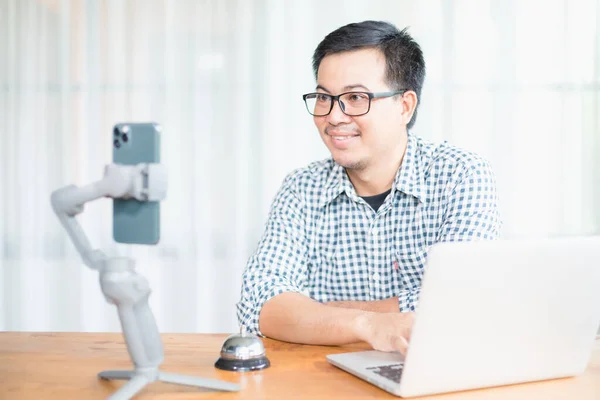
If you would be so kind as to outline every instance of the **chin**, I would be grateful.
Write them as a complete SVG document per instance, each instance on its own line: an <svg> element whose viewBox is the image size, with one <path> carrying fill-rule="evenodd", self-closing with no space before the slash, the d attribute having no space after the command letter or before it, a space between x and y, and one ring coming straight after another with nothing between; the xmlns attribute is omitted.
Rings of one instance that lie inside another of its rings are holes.
<svg viewBox="0 0 600 400"><path fill-rule="evenodd" d="M341 157L333 155L333 158L338 164L347 169L363 169L364 167L364 162L361 160L356 159L352 159L348 157Z"/></svg>

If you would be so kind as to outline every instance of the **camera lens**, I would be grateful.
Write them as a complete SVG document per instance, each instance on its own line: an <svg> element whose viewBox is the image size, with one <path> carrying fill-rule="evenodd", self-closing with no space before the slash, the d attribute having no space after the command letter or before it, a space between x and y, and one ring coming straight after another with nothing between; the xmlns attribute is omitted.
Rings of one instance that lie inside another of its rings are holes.
<svg viewBox="0 0 600 400"><path fill-rule="evenodd" d="M117 128L116 126L113 130L114 135L117 136L120 134L118 126Z"/></svg>
<svg viewBox="0 0 600 400"><path fill-rule="evenodd" d="M115 139L114 142L115 149L116 147L117 149L120 148L121 145L118 139Z"/></svg>
<svg viewBox="0 0 600 400"><path fill-rule="evenodd" d="M126 133L125 132L122 136L123 143L124 142L128 142L128 137Z"/></svg>

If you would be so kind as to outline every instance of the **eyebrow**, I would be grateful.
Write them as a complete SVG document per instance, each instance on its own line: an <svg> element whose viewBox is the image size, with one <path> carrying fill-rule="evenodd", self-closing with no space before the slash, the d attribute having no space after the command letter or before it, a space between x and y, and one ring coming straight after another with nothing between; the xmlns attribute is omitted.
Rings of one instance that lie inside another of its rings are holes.
<svg viewBox="0 0 600 400"><path fill-rule="evenodd" d="M361 84L355 84L351 85L348 85L343 87L344 92L345 91L348 90L352 90L357 88L361 88L367 91L369 91L369 89L365 86ZM332 93L330 91L323 86L321 85L317 85L316 88L318 90L320 89L328 93Z"/></svg>

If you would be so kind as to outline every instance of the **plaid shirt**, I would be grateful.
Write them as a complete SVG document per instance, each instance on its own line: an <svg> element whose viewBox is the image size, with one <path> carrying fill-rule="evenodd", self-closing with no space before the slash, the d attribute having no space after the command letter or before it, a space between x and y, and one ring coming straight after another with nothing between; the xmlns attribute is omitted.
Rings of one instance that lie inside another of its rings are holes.
<svg viewBox="0 0 600 400"><path fill-rule="evenodd" d="M254 254L250 257L243 277L241 298L237 305L238 321L250 332L259 334L259 314L264 302L283 292L300 292L319 302L346 300L379 300L397 296L400 311L414 311L417 306L428 248L436 242L498 238L501 225L498 211L495 177L488 162L477 155L443 143L437 146L409 134L407 148L402 164L395 177L390 193L376 213L357 193L342 167L330 159L313 163L288 175L273 202L263 236Z"/></svg>

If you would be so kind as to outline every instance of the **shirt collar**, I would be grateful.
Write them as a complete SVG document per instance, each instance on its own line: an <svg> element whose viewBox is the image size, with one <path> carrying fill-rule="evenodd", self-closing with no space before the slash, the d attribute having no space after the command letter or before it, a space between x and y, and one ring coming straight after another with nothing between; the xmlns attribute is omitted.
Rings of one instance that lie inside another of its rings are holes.
<svg viewBox="0 0 600 400"><path fill-rule="evenodd" d="M422 202L426 202L426 197L424 191L424 170L422 149L417 142L417 138L409 133L407 146L402 163L395 177L393 185L393 189L414 197L418 199Z"/></svg>
<svg viewBox="0 0 600 400"><path fill-rule="evenodd" d="M320 200L320 206L323 207L327 205L343 192L348 194L355 193L354 188L349 179L344 168L339 164L333 160L333 167L326 182L324 191Z"/></svg>
<svg viewBox="0 0 600 400"><path fill-rule="evenodd" d="M407 146L402 163L396 174L392 187L392 194L395 190L417 198L422 202L426 200L423 192L424 182L422 167L420 164L420 150L416 139L413 135L409 133ZM331 202L344 191L351 198L357 197L355 190L343 167L333 160L333 167L329 175L325 185L325 189L320 200L320 206L323 207Z"/></svg>

